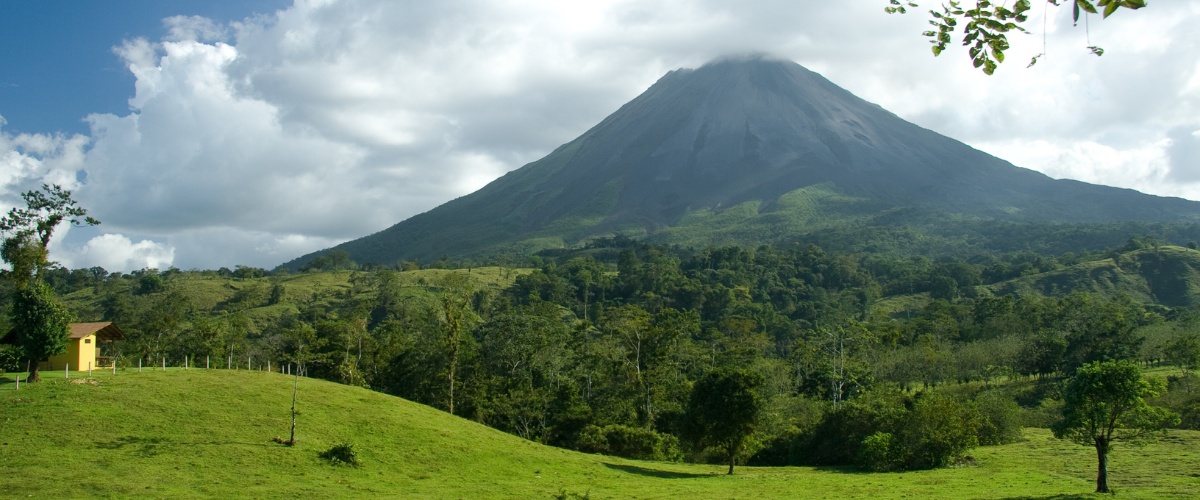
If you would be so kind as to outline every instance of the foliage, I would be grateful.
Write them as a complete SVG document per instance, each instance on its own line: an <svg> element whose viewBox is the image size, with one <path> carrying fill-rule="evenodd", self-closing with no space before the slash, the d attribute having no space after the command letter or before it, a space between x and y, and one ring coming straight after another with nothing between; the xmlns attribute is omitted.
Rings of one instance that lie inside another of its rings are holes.
<svg viewBox="0 0 1200 500"><path fill-rule="evenodd" d="M76 205L69 192L56 185L43 185L41 191L29 191L22 194L27 206L12 208L0 221L0 231L7 235L0 250L0 256L11 268L6 274L14 283L9 314L11 328L15 330L20 351L32 363L28 380L35 382L40 379L37 363L46 357L59 354L66 349L68 330L72 314L56 300L53 289L43 281L43 272L48 266L48 248L54 231L59 224L66 221L74 225L97 225L98 221L86 215L86 210Z"/></svg>
<svg viewBox="0 0 1200 500"><path fill-rule="evenodd" d="M343 442L335 445L324 451L318 454L319 457L326 460L335 465L345 465L355 467L362 466L358 458L358 453L352 444Z"/></svg>
<svg viewBox="0 0 1200 500"><path fill-rule="evenodd" d="M584 428L579 438L578 447L580 451L610 455L641 460L668 461L677 461L682 457L678 439L669 434L663 434L644 428L619 425L609 425L604 427L590 426Z"/></svg>
<svg viewBox="0 0 1200 500"><path fill-rule="evenodd" d="M47 264L45 252L48 248L55 229L61 222L68 222L75 226L100 224L98 220L86 215L86 210L78 206L71 197L71 193L58 185L43 184L41 190L30 190L21 195L25 203L25 207L13 207L0 221L0 231L8 235L4 243L3 254L5 262L13 266L11 272L19 284L40 273Z"/></svg>
<svg viewBox="0 0 1200 500"><path fill-rule="evenodd" d="M934 393L917 398L897 434L898 441L902 449L902 464L907 468L922 469L946 466L969 450L978 445L978 434L981 418L976 409L951 397Z"/></svg>
<svg viewBox="0 0 1200 500"><path fill-rule="evenodd" d="M1095 447L1098 459L1096 491L1103 494L1109 491L1107 479L1107 455L1117 441L1136 442L1159 435L1164 427L1179 421L1179 416L1165 409L1149 405L1145 400L1162 392L1143 378L1137 365L1130 361L1104 361L1090 363L1079 368L1064 389L1063 418L1052 427L1055 437Z"/></svg>
<svg viewBox="0 0 1200 500"><path fill-rule="evenodd" d="M1023 417L1021 407L1010 397L996 390L981 393L975 398L973 403L981 418L977 438L979 444L984 446L1008 444L1019 441L1022 437Z"/></svg>
<svg viewBox="0 0 1200 500"><path fill-rule="evenodd" d="M760 375L740 370L723 370L710 373L698 381L692 391L687 410L685 430L686 434L697 448L713 447L722 450L729 465L728 474L733 474L736 459L743 449L747 441L755 432L758 417L763 405L758 389L764 382Z"/></svg>
<svg viewBox="0 0 1200 500"><path fill-rule="evenodd" d="M1008 39L1008 33L1029 33L1025 26L1031 6L1030 0L1017 0L1010 9L1006 2L996 3L987 0L961 0L942 5L941 11L930 10L930 23L937 29L924 32L923 35L930 38L933 54L938 57L953 40L953 34L961 22L963 26L961 44L970 47L968 53L974 66L988 75L992 75L1000 62L1004 62L1006 52L1010 47ZM1146 0L1066 0L1072 4L1074 22L1078 23L1081 15L1098 14L1102 8L1104 19L1116 12L1119 8L1138 9L1146 6ZM889 0L890 6L884 9L889 13L906 13L908 8L915 8L919 6L915 1L903 0ZM1088 49L1098 56L1103 54L1103 49L1091 45ZM1041 54L1030 60L1030 66L1035 65ZM1046 0L1050 4L1058 6L1061 0Z"/></svg>

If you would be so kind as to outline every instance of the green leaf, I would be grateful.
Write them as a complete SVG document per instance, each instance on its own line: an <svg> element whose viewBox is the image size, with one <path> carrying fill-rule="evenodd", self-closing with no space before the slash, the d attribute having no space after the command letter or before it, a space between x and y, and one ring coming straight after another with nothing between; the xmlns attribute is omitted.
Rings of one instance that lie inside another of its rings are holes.
<svg viewBox="0 0 1200 500"><path fill-rule="evenodd" d="M1105 8L1103 13L1103 17L1106 18L1110 16L1114 12L1119 8L1119 3L1113 2L1108 4Z"/></svg>
<svg viewBox="0 0 1200 500"><path fill-rule="evenodd" d="M939 56L943 50L942 46L935 45L931 47L933 54L935 57Z"/></svg>

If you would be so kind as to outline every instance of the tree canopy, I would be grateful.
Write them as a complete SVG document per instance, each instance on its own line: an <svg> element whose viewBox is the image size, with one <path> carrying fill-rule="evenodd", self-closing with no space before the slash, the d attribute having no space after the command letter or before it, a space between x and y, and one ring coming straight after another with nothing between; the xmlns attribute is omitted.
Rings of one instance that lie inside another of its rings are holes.
<svg viewBox="0 0 1200 500"><path fill-rule="evenodd" d="M741 370L719 370L708 374L699 380L693 388L687 412L687 433L698 447L716 447L724 453L729 465L728 474L733 474L735 461L750 436L754 433L758 417L763 405L757 389L764 383L761 375Z"/></svg>
<svg viewBox="0 0 1200 500"><path fill-rule="evenodd" d="M1094 362L1080 367L1064 389L1063 418L1051 428L1056 437L1095 447L1098 459L1097 493L1109 492L1107 480L1107 458L1113 444L1118 441L1137 441L1150 437L1170 424L1178 422L1179 417L1166 409L1149 405L1145 399L1157 396L1161 391L1142 378L1138 366L1131 360Z"/></svg>

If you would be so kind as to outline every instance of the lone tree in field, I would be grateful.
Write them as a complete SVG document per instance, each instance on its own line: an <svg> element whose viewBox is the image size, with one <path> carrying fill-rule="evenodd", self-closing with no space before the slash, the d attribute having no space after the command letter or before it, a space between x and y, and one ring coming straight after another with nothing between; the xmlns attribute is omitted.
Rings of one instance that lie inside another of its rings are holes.
<svg viewBox="0 0 1200 500"><path fill-rule="evenodd" d="M723 450L729 463L728 474L733 474L737 455L742 452L746 441L755 432L758 416L763 406L763 402L757 391L764 379L758 374L740 370L720 370L708 374L696 383L692 391L686 415L685 430L687 437L700 449L711 447Z"/></svg>
<svg viewBox="0 0 1200 500"><path fill-rule="evenodd" d="M1052 427L1055 436L1061 439L1069 439L1081 445L1095 446L1098 462L1097 493L1109 493L1107 479L1107 457L1116 441L1140 442L1163 431L1166 426L1179 421L1179 416L1163 408L1151 406L1144 399L1156 396L1159 392L1141 377L1140 370L1134 362L1126 360L1095 362L1082 366L1069 381L1064 393L1063 419Z"/></svg>
<svg viewBox="0 0 1200 500"><path fill-rule="evenodd" d="M57 185L43 185L41 191L29 191L21 195L27 205L23 208L13 208L0 221L0 231L5 237L0 252L0 256L11 268L3 273L15 283L10 314L12 328L16 329L18 346L30 364L29 382L39 382L38 360L64 352L71 318L69 312L57 301L51 288L43 282L43 272L49 266L48 247L56 227L65 220L76 226L99 224L71 199L71 193Z"/></svg>

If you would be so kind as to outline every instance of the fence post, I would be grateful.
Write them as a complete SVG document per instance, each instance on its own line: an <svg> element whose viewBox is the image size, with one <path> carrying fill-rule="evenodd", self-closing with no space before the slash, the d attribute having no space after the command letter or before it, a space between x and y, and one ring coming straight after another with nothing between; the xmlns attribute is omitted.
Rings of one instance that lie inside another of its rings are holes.
<svg viewBox="0 0 1200 500"><path fill-rule="evenodd" d="M161 358L162 362L162 370L165 371L165 356Z"/></svg>
<svg viewBox="0 0 1200 500"><path fill-rule="evenodd" d="M93 364L90 360L88 363L88 377L89 379L92 375L92 364Z"/></svg>
<svg viewBox="0 0 1200 500"><path fill-rule="evenodd" d="M142 358L139 357L138 362L138 373L141 373L142 369L142 362L143 362Z"/></svg>
<svg viewBox="0 0 1200 500"><path fill-rule="evenodd" d="M206 369L210 369L210 356L208 355L206 355Z"/></svg>
<svg viewBox="0 0 1200 500"><path fill-rule="evenodd" d="M64 364L64 377L65 379L69 379L69 363Z"/></svg>

